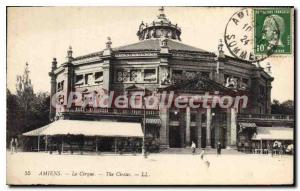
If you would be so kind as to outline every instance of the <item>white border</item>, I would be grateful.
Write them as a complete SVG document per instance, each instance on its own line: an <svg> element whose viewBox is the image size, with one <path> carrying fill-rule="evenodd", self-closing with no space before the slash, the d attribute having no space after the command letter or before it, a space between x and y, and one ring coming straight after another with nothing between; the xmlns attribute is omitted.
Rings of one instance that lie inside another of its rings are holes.
<svg viewBox="0 0 300 191"><path fill-rule="evenodd" d="M115 0L103 0L99 1L95 0L62 0L58 1L50 0L10 0L1 3L0 8L0 38L2 43L0 45L1 62L0 67L1 67L0 74L0 85L1 91L0 96L1 104L1 108L0 112L1 116L0 120L1 122L1 148L0 153L1 157L0 159L1 169L0 174L1 186L1 190L8 190L13 188L6 186L6 139L5 141L6 133L6 6L163 6L232 6L295 6L296 9L299 9L299 5L300 1L284 0L256 0L248 1L250 0L230 1L209 0L195 1L173 0L164 0L166 1L158 0L137 0L133 1ZM48 187L44 190L55 190L62 189L56 187L54 188ZM70 187L72 188L63 188L64 189L85 189L81 187L79 188ZM29 187L31 188L26 188L26 190L34 190L36 187ZM299 49L296 49L295 55L299 55ZM297 20L296 26L299 26L299 19L295 19ZM297 79L297 89L299 89L299 83ZM297 182L299 185L299 173L297 176L298 178ZM299 65L297 68L297 72L299 75ZM299 139L299 129L297 135ZM25 189L20 187L15 189ZM122 189L118 187L112 189ZM299 42L299 38L297 38L297 43ZM215 190L219 190L219 188L214 188ZM91 189L99 189L94 187ZM133 188L131 188L125 188L129 190ZM141 189L138 187L134 189ZM250 190L252 188L246 188ZM297 75L294 76L297 78ZM299 163L297 166L299 167Z"/></svg>

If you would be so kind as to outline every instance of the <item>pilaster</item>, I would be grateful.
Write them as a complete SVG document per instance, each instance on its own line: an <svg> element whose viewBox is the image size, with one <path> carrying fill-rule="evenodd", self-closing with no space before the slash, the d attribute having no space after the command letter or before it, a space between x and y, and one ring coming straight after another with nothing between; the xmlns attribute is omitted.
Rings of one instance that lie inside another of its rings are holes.
<svg viewBox="0 0 300 191"><path fill-rule="evenodd" d="M209 106L206 111L206 119L207 117L206 122L206 148L211 148L211 124L212 120L211 109Z"/></svg>
<svg viewBox="0 0 300 191"><path fill-rule="evenodd" d="M189 147L191 143L190 139L191 135L191 126L190 128L191 120L191 112L190 107L187 107L186 110L186 128L185 139L186 147Z"/></svg>
<svg viewBox="0 0 300 191"><path fill-rule="evenodd" d="M203 116L202 112L198 112L197 114L196 112L196 126L197 144L198 148L201 148L202 146L202 141L201 143L202 135L202 114Z"/></svg>
<svg viewBox="0 0 300 191"><path fill-rule="evenodd" d="M159 111L160 119L161 119L160 136L160 148L163 149L169 148L169 109L166 107L161 107Z"/></svg>

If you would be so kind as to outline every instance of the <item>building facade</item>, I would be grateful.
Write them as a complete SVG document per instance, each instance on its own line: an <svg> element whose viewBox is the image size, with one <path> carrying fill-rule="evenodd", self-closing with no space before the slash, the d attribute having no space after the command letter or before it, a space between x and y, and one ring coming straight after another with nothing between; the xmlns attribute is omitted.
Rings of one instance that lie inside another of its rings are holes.
<svg viewBox="0 0 300 191"><path fill-rule="evenodd" d="M262 115L271 113L271 93L273 77L269 74L270 68L262 68L259 63L254 64L224 54L222 41L216 46L217 54L182 43L181 38L182 30L177 24L172 23L166 16L162 7L157 17L152 23L140 23L137 34L139 42L119 47L113 47L111 38L108 38L104 50L82 56L74 56L72 48L67 51L67 60L59 64L54 57L50 74L51 80L51 96L56 98L63 106L57 108L51 105L50 120L76 120L138 122L143 124L145 136L150 145L155 145L161 149L189 147L192 141L196 143L198 148L206 148L215 147L219 141L223 147L233 148L237 147L239 126L237 120L237 114L253 114ZM99 97L103 91L129 95L138 92L150 92L159 96L166 91L168 96L173 91L177 97L183 96L202 95L206 92L215 95L229 95L233 97L240 95L248 95L248 104L246 108L232 107L226 109L219 107L196 108L187 107L180 110L171 104L171 107L163 107L159 105L154 108L137 108L93 107L89 104L75 103L68 105L67 99L76 99L70 92L80 92L82 100L88 100L91 93Z"/></svg>

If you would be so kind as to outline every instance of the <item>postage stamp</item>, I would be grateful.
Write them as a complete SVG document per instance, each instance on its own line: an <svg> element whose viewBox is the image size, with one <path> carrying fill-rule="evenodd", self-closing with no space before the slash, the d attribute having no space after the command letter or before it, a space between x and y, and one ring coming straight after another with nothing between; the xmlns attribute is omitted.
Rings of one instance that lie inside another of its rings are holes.
<svg viewBox="0 0 300 191"><path fill-rule="evenodd" d="M283 8L271 8L265 9L253 9L254 17L254 38L255 54L260 54L264 53L266 48L270 42L277 42L276 48L274 50L273 54L291 54L292 50L292 43L291 20L291 9Z"/></svg>
<svg viewBox="0 0 300 191"><path fill-rule="evenodd" d="M261 185L291 186L296 184L295 145L296 141L295 130L295 63L293 47L294 37L294 8L288 7L181 7L95 6L69 7L57 6L41 7L27 6L19 7L10 5L7 9L6 54L7 63L2 65L6 75L0 75L6 83L6 101L3 106L6 110L2 136L7 142L1 146L6 158L6 184L11 185L88 185L119 186L170 185L174 186L195 185ZM281 56L272 56L281 51Z"/></svg>
<svg viewBox="0 0 300 191"><path fill-rule="evenodd" d="M224 40L229 52L235 57L244 60L252 62L252 63L264 60L272 55L286 55L292 53L292 15L292 9L286 8L275 8L243 8L234 13L229 19L225 29Z"/></svg>

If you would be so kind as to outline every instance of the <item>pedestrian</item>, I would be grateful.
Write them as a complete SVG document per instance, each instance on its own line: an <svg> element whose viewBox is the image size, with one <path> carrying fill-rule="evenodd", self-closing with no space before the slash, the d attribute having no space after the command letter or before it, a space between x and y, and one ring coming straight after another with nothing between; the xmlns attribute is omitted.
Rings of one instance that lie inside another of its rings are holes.
<svg viewBox="0 0 300 191"><path fill-rule="evenodd" d="M273 145L273 151L275 155L278 154L278 143L275 141Z"/></svg>
<svg viewBox="0 0 300 191"><path fill-rule="evenodd" d="M195 154L196 146L194 142L192 141L191 147L192 149L192 154L194 155Z"/></svg>
<svg viewBox="0 0 300 191"><path fill-rule="evenodd" d="M16 137L15 139L15 151L17 154L18 145L18 141Z"/></svg>
<svg viewBox="0 0 300 191"><path fill-rule="evenodd" d="M13 137L10 142L10 150L11 154L13 154L15 150L15 142Z"/></svg>
<svg viewBox="0 0 300 191"><path fill-rule="evenodd" d="M281 145L280 143L279 148L280 159L281 158L282 158L284 148L282 143Z"/></svg>
<svg viewBox="0 0 300 191"><path fill-rule="evenodd" d="M221 143L219 141L217 144L217 156L221 155Z"/></svg>
<svg viewBox="0 0 300 191"><path fill-rule="evenodd" d="M201 159L204 163L207 168L209 168L210 164L210 163L205 156L205 150L204 147L200 153L200 157Z"/></svg>
<svg viewBox="0 0 300 191"><path fill-rule="evenodd" d="M286 153L287 148L287 144L284 144L283 147L283 155L287 154Z"/></svg>
<svg viewBox="0 0 300 191"><path fill-rule="evenodd" d="M205 149L203 148L200 154L200 157L202 161L204 159Z"/></svg>

